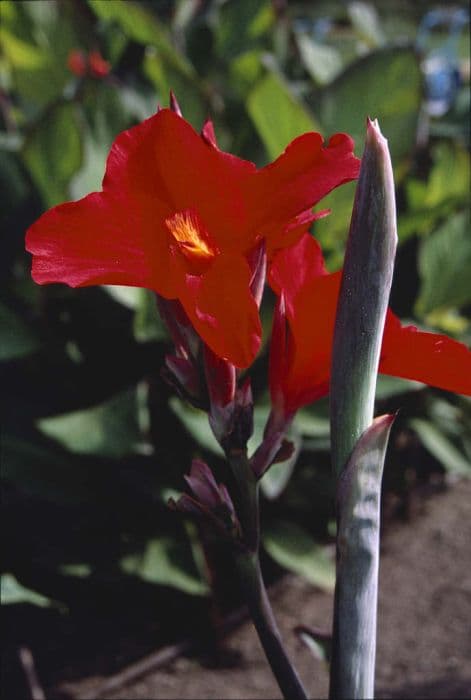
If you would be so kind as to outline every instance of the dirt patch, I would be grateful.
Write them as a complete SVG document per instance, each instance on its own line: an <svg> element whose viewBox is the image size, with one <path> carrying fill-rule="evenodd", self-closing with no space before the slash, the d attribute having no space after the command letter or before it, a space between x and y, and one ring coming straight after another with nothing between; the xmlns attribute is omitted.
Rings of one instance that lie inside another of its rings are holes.
<svg viewBox="0 0 471 700"><path fill-rule="evenodd" d="M380 578L377 667L377 696L395 698L465 698L471 695L471 568L470 564L471 520L469 516L471 497L471 481L457 483L445 491L421 503L420 509L411 522L394 526L383 539ZM281 695L269 671L251 624L247 622L241 625L225 642L225 653L219 667L203 667L204 659L180 657L165 667L144 676L138 681L102 696L111 700L155 698L177 699L208 698L275 698ZM289 576L272 588L270 596L290 654L294 660L312 698L327 697L328 675L325 665L311 656L291 632L294 625L301 623L328 629L331 623L332 597L315 590L302 580ZM93 696L93 692L106 679L95 677L72 684L62 684L62 693Z"/></svg>

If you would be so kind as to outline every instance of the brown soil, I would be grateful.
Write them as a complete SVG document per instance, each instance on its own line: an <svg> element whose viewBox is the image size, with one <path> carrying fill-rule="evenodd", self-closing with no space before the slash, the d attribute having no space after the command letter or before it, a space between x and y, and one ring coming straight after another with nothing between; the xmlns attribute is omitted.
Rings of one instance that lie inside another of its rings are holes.
<svg viewBox="0 0 471 700"><path fill-rule="evenodd" d="M377 667L377 697L389 698L465 698L471 696L471 568L470 563L471 521L470 517L471 481L458 482L444 492L420 503L420 510L409 523L397 525L389 531L383 540L380 579ZM171 699L212 698L277 698L280 693L269 671L251 624L247 622L241 625L226 641L226 663L216 667L203 667L201 659L180 657L165 667L147 674L137 681L100 697L126 699L162 698ZM328 678L327 669L293 636L292 629L298 623L329 629L331 619L332 597L289 575L271 589L270 596L287 646L312 697L322 698L327 696ZM72 684L62 684L62 690L71 695L92 697L106 679L94 677Z"/></svg>

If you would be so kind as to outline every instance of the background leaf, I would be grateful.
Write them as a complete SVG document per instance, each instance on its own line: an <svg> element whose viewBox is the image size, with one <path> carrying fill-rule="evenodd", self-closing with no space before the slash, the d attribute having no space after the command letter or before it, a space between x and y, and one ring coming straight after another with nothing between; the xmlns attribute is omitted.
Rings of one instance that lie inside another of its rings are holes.
<svg viewBox="0 0 471 700"><path fill-rule="evenodd" d="M311 535L293 523L279 520L266 525L262 536L263 546L273 559L283 567L303 577L315 586L325 590L333 590L335 579L335 566L332 558L327 552L326 548L315 543Z"/></svg>

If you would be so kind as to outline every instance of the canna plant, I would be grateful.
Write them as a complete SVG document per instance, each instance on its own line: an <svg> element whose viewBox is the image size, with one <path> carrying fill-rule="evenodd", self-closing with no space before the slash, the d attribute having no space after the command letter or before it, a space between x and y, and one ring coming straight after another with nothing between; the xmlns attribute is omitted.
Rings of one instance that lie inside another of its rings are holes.
<svg viewBox="0 0 471 700"><path fill-rule="evenodd" d="M165 360L165 378L192 404L206 411L213 433L224 451L235 488L217 482L209 465L194 459L186 479L189 491L168 505L189 516L204 519L228 545L256 630L284 698L307 698L307 692L286 652L271 609L260 568L259 482L271 465L290 456L294 448L285 435L299 408L331 392L333 460L338 504L337 569L331 683L332 698L373 696L378 546L378 517L382 464L392 417L372 418L377 371L424 382L452 391L471 394L471 354L465 346L444 336L404 327L387 307L394 261L395 239L394 187L387 145L375 123L369 122L361 170L350 136L338 133L325 144L318 133L308 133L294 140L277 160L261 169L219 149L210 120L198 135L183 117L173 94L168 108L118 136L111 149L101 191L50 209L27 231L26 247L33 255L32 277L40 284L59 282L75 287L102 284L122 284L153 289L161 317L168 328L175 349ZM312 222L329 212L311 210L331 190L359 177L344 271L329 275L318 244L308 231ZM253 431L253 403L249 372L261 344L260 304L267 283L276 296L270 347L269 386L272 406L261 444L250 456L246 445Z"/></svg>

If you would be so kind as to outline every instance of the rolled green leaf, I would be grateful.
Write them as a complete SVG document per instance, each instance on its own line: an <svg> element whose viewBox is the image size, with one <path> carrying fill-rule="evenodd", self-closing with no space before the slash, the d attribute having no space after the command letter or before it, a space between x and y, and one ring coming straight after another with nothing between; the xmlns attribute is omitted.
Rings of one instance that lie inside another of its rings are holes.
<svg viewBox="0 0 471 700"><path fill-rule="evenodd" d="M376 419L360 438L339 480L337 491L338 524L337 545L337 573L336 580L330 692L330 698L372 698L374 694L377 600L379 553L380 505L382 472L390 429L394 419L394 415L385 415Z"/></svg>
<svg viewBox="0 0 471 700"><path fill-rule="evenodd" d="M340 474L360 436L372 422L376 384L382 338L392 279L397 238L394 186L392 167L386 139L382 135L376 122L368 119L366 141L355 198L346 253L336 319L333 349L330 398L332 445L332 458L336 475Z"/></svg>
<svg viewBox="0 0 471 700"><path fill-rule="evenodd" d="M337 311L333 349L330 399L332 455L334 471L337 477L337 567L330 694L331 698L372 698L374 694L374 678L376 635L377 581L379 553L379 509L383 463L392 417L385 416L372 423L376 385L382 339L392 279L397 237L393 173L386 139L382 136L377 123L368 119L366 141L354 204Z"/></svg>

